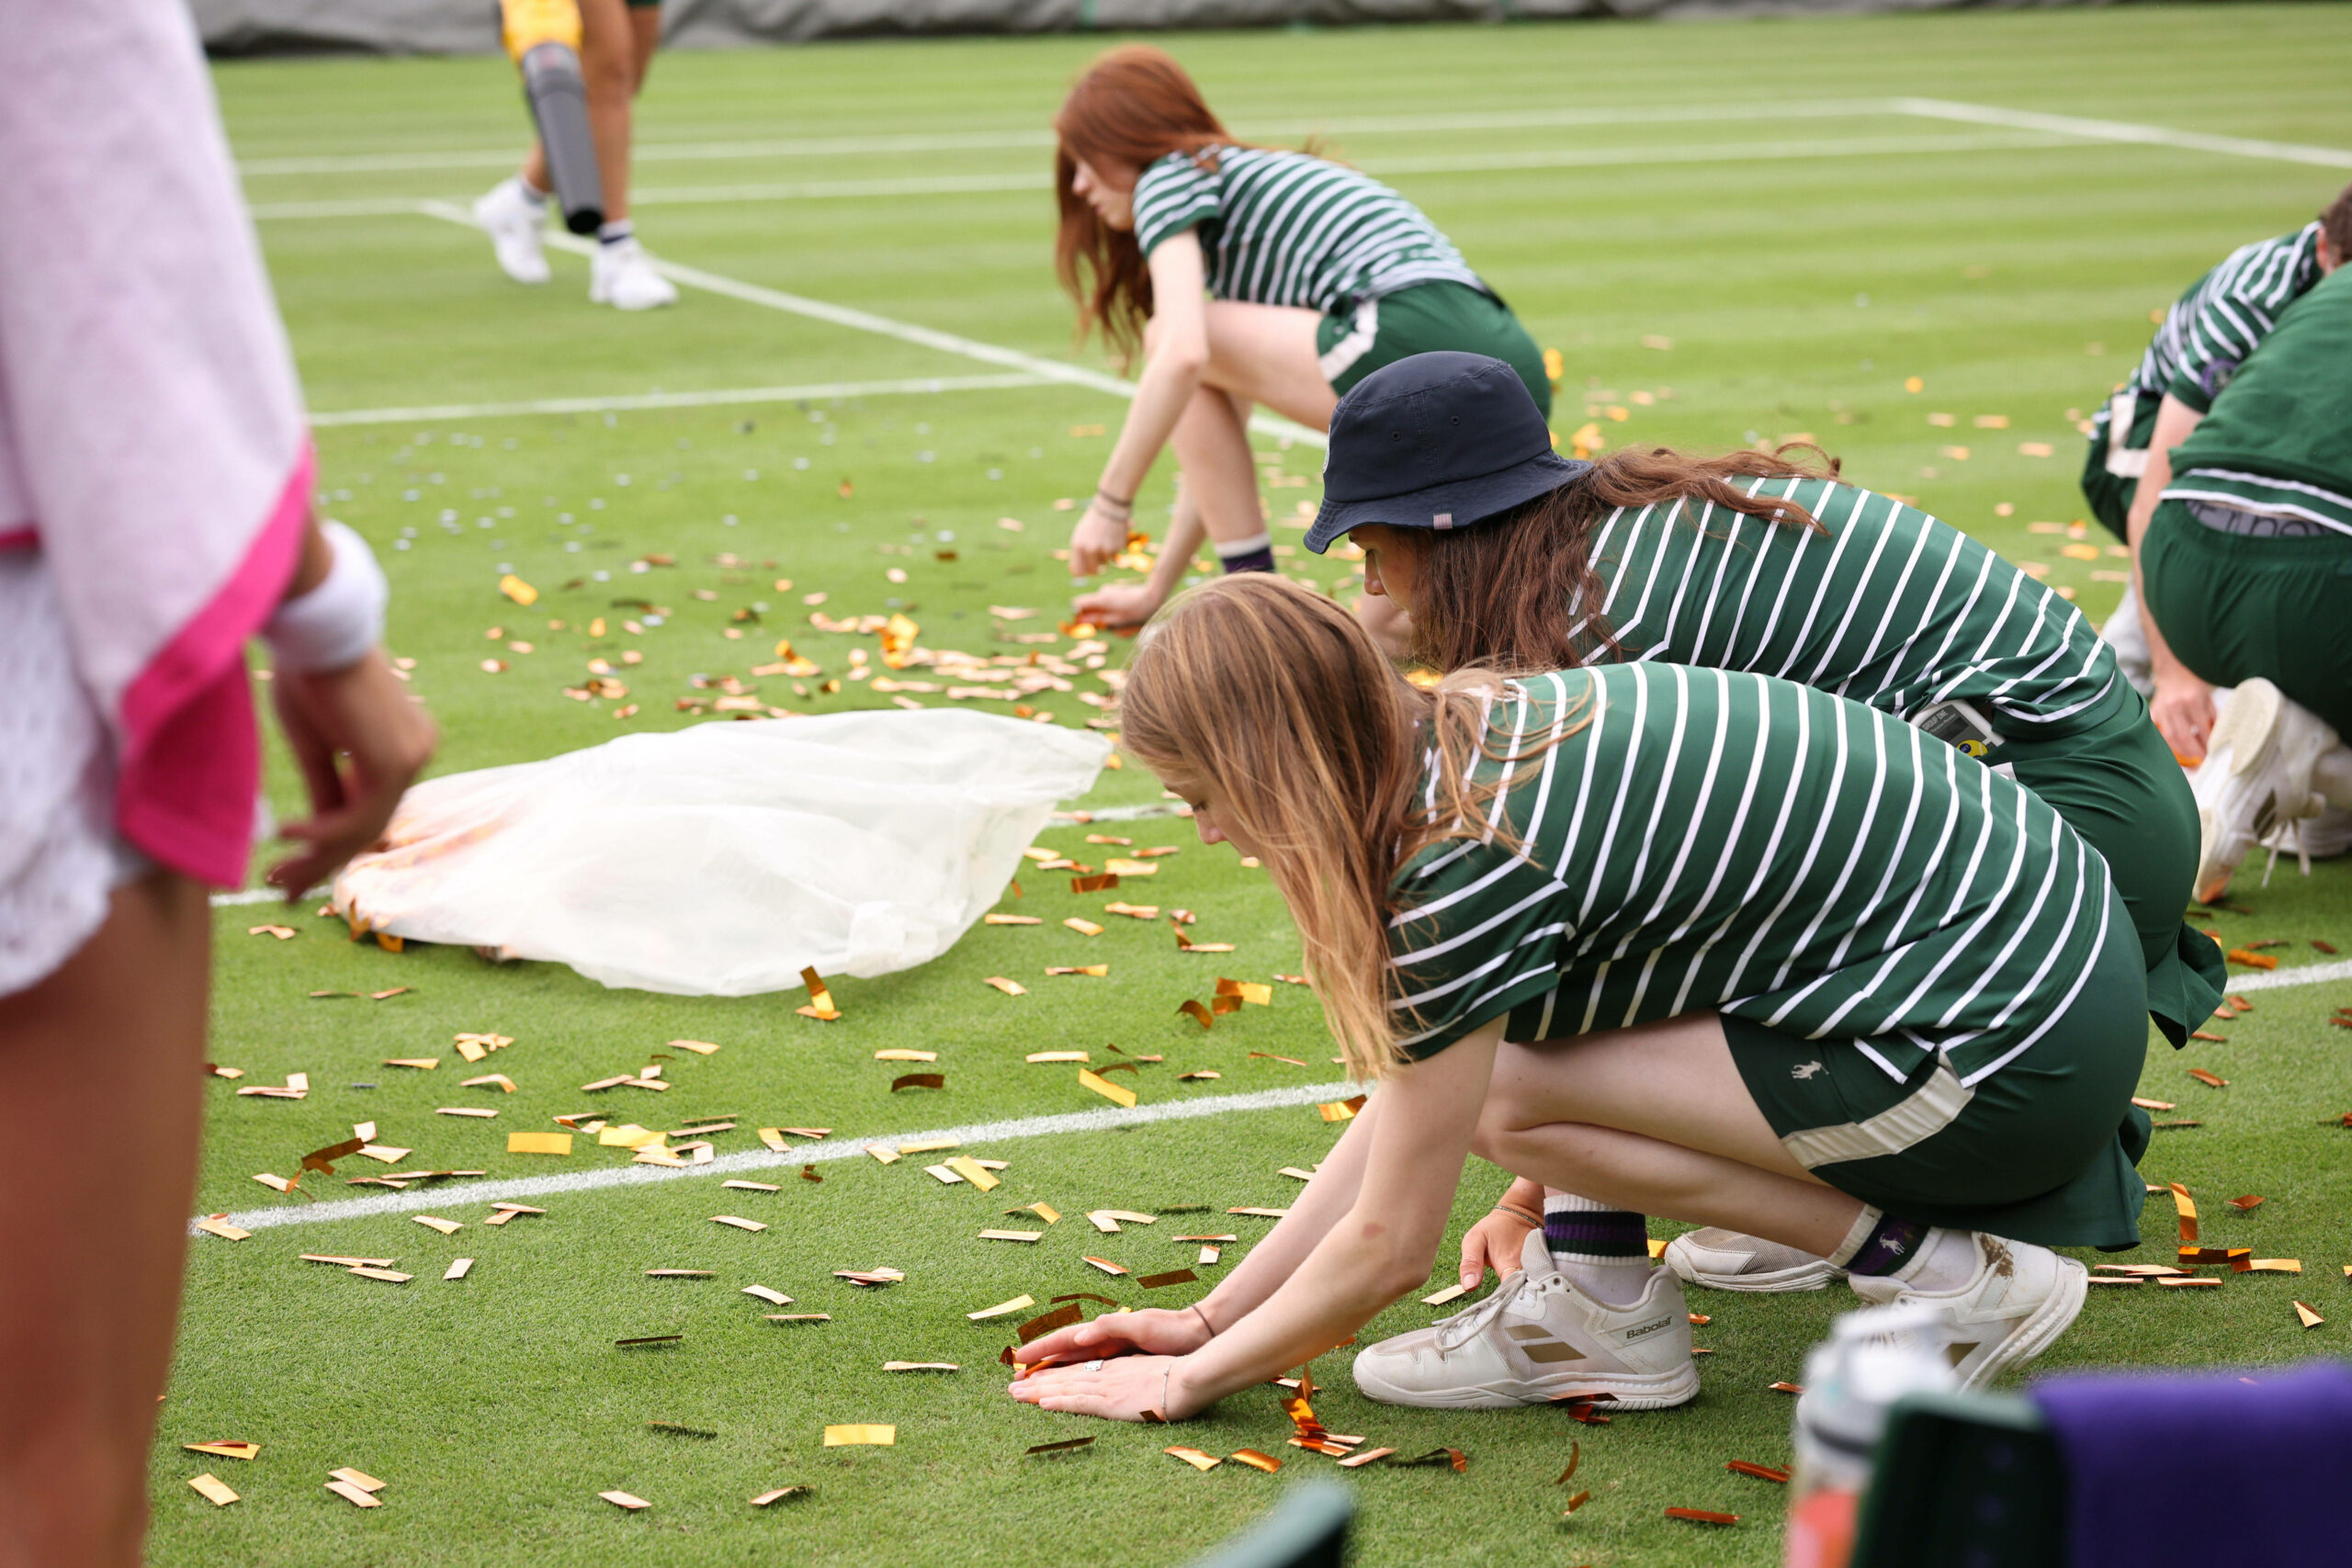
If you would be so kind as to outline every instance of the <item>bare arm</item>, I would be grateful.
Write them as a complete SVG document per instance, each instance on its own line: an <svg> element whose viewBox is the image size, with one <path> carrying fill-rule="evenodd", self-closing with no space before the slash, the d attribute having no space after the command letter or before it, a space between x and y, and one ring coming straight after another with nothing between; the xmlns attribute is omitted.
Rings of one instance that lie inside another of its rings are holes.
<svg viewBox="0 0 2352 1568"><path fill-rule="evenodd" d="M1200 384L1208 355L1204 294L1205 270L1198 235L1188 230L1161 243L1148 259L1154 299L1150 351L1128 413L1099 481L1099 491L1072 535L1070 568L1073 576L1091 576L1124 545L1130 519L1104 502L1104 495L1131 503Z"/></svg>
<svg viewBox="0 0 2352 1568"><path fill-rule="evenodd" d="M1206 535L1192 490L1180 481L1176 504L1170 525L1153 570L1144 582L1125 581L1107 584L1077 597L1072 607L1077 617L1110 628L1137 626L1148 620L1172 595Z"/></svg>
<svg viewBox="0 0 2352 1568"><path fill-rule="evenodd" d="M1423 1281L1435 1257L1490 1080L1503 1026L1499 1020L1429 1060L1398 1068L1381 1094L1382 1109L1362 1139L1353 1126L1341 1143L1358 1142L1363 1151L1353 1190L1343 1206L1333 1201L1348 1173L1327 1160L1325 1171L1340 1178L1320 1201L1303 1201L1210 1300L1212 1311L1260 1298L1247 1314L1188 1356L1128 1358L1090 1368L1054 1369L1014 1384L1013 1394L1046 1408L1135 1420L1150 1408L1179 1417L1304 1362L1345 1340L1389 1303Z"/></svg>
<svg viewBox="0 0 2352 1568"><path fill-rule="evenodd" d="M2127 541L2132 553L2132 575L2151 657L2155 691L2150 714L2169 745L2180 757L2202 758L2214 719L2211 688L2174 657L2151 610L2140 568L2140 552L2144 533L2172 476L2169 453L2195 431L2202 416L2168 393L2163 399L2151 437L2145 468L2138 482L2127 520Z"/></svg>

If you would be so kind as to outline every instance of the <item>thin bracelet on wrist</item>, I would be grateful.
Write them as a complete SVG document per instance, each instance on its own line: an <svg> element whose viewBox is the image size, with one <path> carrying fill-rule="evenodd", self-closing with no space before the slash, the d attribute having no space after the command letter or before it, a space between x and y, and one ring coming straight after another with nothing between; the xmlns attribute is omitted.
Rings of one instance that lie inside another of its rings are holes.
<svg viewBox="0 0 2352 1568"><path fill-rule="evenodd" d="M1217 1332L1198 1303L1188 1303L1187 1310L1192 1311L1201 1321L1212 1338L1216 1337Z"/></svg>
<svg viewBox="0 0 2352 1568"><path fill-rule="evenodd" d="M1121 498L1111 493L1105 489L1099 487L1094 496L1097 502L1106 503L1109 509L1131 513L1134 502L1134 497Z"/></svg>
<svg viewBox="0 0 2352 1568"><path fill-rule="evenodd" d="M1498 1202L1490 1212L1508 1213L1521 1219L1541 1229L1544 1222L1541 1216L1533 1214L1523 1209L1508 1203Z"/></svg>

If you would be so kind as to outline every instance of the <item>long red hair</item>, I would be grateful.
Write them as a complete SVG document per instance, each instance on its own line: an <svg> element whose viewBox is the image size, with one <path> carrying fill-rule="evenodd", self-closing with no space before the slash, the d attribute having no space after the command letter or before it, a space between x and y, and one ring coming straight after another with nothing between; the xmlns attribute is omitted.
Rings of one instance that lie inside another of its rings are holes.
<svg viewBox="0 0 2352 1568"><path fill-rule="evenodd" d="M1055 190L1060 217L1054 254L1057 276L1080 306L1079 336L1099 327L1115 353L1129 356L1138 345L1153 304L1150 276L1133 231L1111 230L1072 188L1078 162L1082 159L1098 173L1112 168L1131 177L1167 154L1238 145L1206 104L1193 80L1171 56L1156 47L1139 44L1116 47L1096 59L1074 84L1056 119Z"/></svg>

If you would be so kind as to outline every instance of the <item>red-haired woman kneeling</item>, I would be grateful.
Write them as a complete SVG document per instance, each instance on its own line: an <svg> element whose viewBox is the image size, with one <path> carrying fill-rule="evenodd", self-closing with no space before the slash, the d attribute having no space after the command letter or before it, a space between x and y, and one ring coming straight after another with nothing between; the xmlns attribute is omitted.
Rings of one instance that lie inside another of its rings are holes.
<svg viewBox="0 0 2352 1568"><path fill-rule="evenodd" d="M1313 429L1325 429L1338 397L1376 367L1429 349L1473 350L1509 361L1541 407L1550 402L1541 354L1516 318L1429 219L1396 192L1359 172L1306 152L1252 147L1228 133L1182 68L1162 51L1138 44L1108 51L1080 78L1056 118L1057 271L1080 309L1081 331L1100 328L1116 351L1145 355L1134 403L1070 544L1072 575L1089 577L1125 550L1136 493L1161 449L1173 440L1181 470L1178 512L1149 581L1102 587L1079 600L1079 614L1114 626L1143 622L1169 597L1206 534L1227 571L1272 569L1246 425L1254 403Z"/></svg>
<svg viewBox="0 0 2352 1568"><path fill-rule="evenodd" d="M2143 1051L2144 967L2104 863L2037 796L1909 726L1822 691L1752 673L1639 662L1512 678L1464 671L1423 692L1400 678L1352 616L1297 584L1250 575L1204 586L1161 617L1134 661L1124 706L1126 746L1193 807L1201 837L1260 856L1289 903L1317 996L1353 1074L1381 1083L1282 1223L1195 1307L1108 1315L1032 1343L1025 1355L1064 1362L1017 1381L1013 1396L1056 1409L1126 1418L1186 1416L1341 1343L1430 1273L1467 1154L1623 1210L1735 1229L1834 1259L1866 1300L1926 1303L1942 1311L1963 1382L1976 1386L2046 1348L2081 1309L2086 1273L2052 1245L2131 1246L2144 1190L2132 1166L2147 1133L2130 1104ZM1662 1269L1622 1308L1569 1290L1534 1234L1521 1269L1472 1312L1359 1354L1355 1379L1375 1399L1473 1407L1605 1393L1634 1409L1683 1402L1693 1383L1679 1281Z"/></svg>

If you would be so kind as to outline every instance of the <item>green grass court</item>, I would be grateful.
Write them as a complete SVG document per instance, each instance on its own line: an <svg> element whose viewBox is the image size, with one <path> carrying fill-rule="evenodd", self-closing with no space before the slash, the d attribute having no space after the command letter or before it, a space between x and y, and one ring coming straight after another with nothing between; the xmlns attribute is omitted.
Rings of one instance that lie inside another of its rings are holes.
<svg viewBox="0 0 2352 1568"><path fill-rule="evenodd" d="M1193 1263L1175 1233L1265 1230L1227 1207L1282 1204L1336 1135L1309 1102L1340 1078L1309 995L1288 986L1205 1033L1174 1010L1224 976L1262 981L1299 961L1274 891L1180 818L1054 828L1040 841L1087 859L1089 830L1183 847L1151 882L1080 897L1056 874L1023 877L1032 927L983 927L922 970L835 987L841 1022L797 1018L800 992L732 1002L606 991L560 968L355 944L305 904L289 942L246 934L272 908L221 907L213 1055L255 1085L309 1074L307 1100L259 1100L212 1079L201 1209L304 1211L241 1242L196 1238L180 1356L155 1450L153 1560L162 1563L1180 1563L1259 1514L1301 1472L1341 1474L1361 1497L1363 1562L1764 1563L1778 1561L1781 1491L1722 1467L1789 1461L1787 1381L1848 1296L1691 1297L1711 1357L1694 1405L1584 1428L1548 1410L1470 1415L1393 1410L1359 1398L1339 1354L1317 1363L1324 1422L1408 1455L1451 1445L1469 1468L1345 1472L1294 1448L1272 1396L1234 1398L1178 1433L1048 1416L1002 1396L1009 1325L963 1315L1025 1292L1179 1305L1203 1284L1147 1292L1083 1265L1090 1252L1148 1272ZM657 256L716 276L673 310L633 318L585 304L585 262L559 254L551 288L510 286L478 236L415 205L466 202L505 172L526 124L502 60L299 61L222 65L215 76L313 410L332 510L374 540L395 582L391 641L443 727L442 772L512 762L704 719L675 705L729 673L798 713L888 700L749 674L783 636L837 677L876 639L820 632L806 617L906 611L928 647L1024 655L1068 607L1059 498L1087 495L1124 404L1018 361L1084 366L1050 273L1046 124L1066 81L1102 39L876 42L662 58L640 108L639 228ZM1514 27L1182 36L1168 41L1241 135L1328 140L1424 206L1566 364L1555 426L1713 449L1810 432L1862 483L1909 495L2108 612L2122 563L2050 527L2081 517L2077 422L2135 362L2155 310L2233 246L2304 222L2351 174L2335 164L2062 134L2052 115L2286 143L2338 142L2352 45L2332 7L2233 6L1668 26ZM2218 927L2233 944L2278 938L2280 968L2219 1043L2151 1055L2143 1091L2202 1125L2160 1132L2143 1170L2198 1195L2209 1241L2303 1260L2302 1277L2241 1276L2216 1292L2106 1291L2042 1366L2273 1364L2342 1349L2351 1327L2351 1037L2325 1023L2352 984L2275 984L2352 942L2352 867L2246 874ZM486 1181L623 1168L624 1149L508 1156L503 1134L585 1111L667 1128L729 1114L720 1156L758 1152L757 1126L831 1126L824 1152L899 1134L1111 1109L1032 1051L1164 1055L1129 1076L1142 1107L1295 1090L1276 1107L965 1144L1008 1167L992 1194L860 1155L741 1172L781 1191L726 1190L713 1173L530 1198L548 1213L488 1230L481 1181L421 1190L447 1237L397 1212L334 1218L363 1158L283 1198L253 1182L371 1119L413 1168L486 1169ZM785 308L765 289L1017 352L993 363ZM1318 499L1317 446L1261 439L1277 523ZM1180 954L1165 926L1102 915L1107 896L1190 908L1228 955ZM646 1066L680 1036L723 1047L663 1063L673 1090L582 1095L579 1084ZM1285 1472L1195 1472L1160 1455L1169 1441L1278 1453ZM978 1240L1009 1208L1045 1201L1065 1216L1034 1247ZM891 1094L888 1047L936 1050L946 1089ZM1154 805L1158 785L1136 769L1106 773L1087 807ZM399 1287L297 1260L304 1251L398 1258ZM1348 563L1308 557L1279 525L1284 569L1344 592ZM321 1488L345 1464L390 1483L364 1514ZM832 1423L896 1423L895 1448L820 1448ZM1099 1235L1084 1210L1209 1208ZM1575 1439L1592 1501L1564 1522L1556 1477ZM610 660L627 699L568 700L593 658ZM2152 1200L2137 1261L2170 1259L2171 1205ZM774 1325L752 1283L833 1321ZM451 1036L482 1030L516 1043L469 1067ZM1482 1213L1501 1178L1471 1170L1456 1221ZM209 1469L244 1496L217 1509L183 1483ZM1397 1333L1439 1314L1408 1297L1367 1333ZM1741 1513L1725 1530L1666 1520L1667 1506ZM225 1438L261 1444L251 1464L182 1451ZM831 1271L888 1265L906 1281L864 1291ZM509 569L543 590L527 612L495 592ZM883 1374L890 1359L961 1363L954 1374ZM1051 693L1033 701L1068 725L1097 710ZM297 783L274 758L273 802L292 815ZM767 1510L745 1500L792 1483L814 1491ZM1164 463L1137 513L1163 527ZM1102 963L1108 978L1046 977L1046 965ZM537 413L515 406L601 398L620 406ZM1027 1459L1030 1445L1079 1435L1092 1448ZM597 1500L610 1487L652 1501L639 1516ZM402 987L384 1002L307 995ZM458 1086L497 1070L517 1092Z"/></svg>

